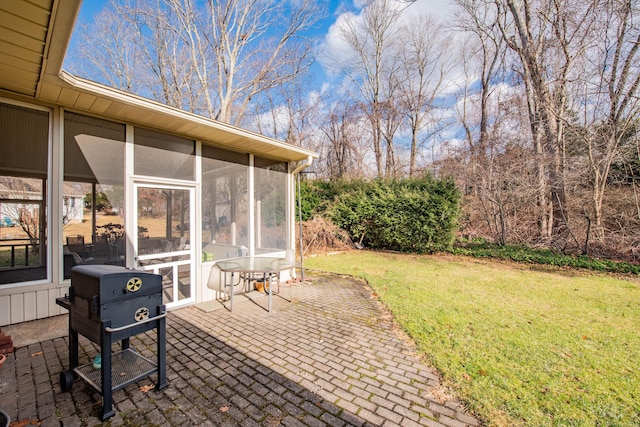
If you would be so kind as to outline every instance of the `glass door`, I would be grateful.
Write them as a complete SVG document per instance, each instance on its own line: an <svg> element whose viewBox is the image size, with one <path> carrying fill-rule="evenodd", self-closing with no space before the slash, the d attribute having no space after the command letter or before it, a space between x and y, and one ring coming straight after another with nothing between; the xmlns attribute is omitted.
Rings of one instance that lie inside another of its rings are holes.
<svg viewBox="0 0 640 427"><path fill-rule="evenodd" d="M137 237L134 244L136 267L163 276L163 301L169 308L192 302L195 298L194 284L193 247L191 243L194 227L194 188L184 187L135 183L136 199L136 221Z"/></svg>

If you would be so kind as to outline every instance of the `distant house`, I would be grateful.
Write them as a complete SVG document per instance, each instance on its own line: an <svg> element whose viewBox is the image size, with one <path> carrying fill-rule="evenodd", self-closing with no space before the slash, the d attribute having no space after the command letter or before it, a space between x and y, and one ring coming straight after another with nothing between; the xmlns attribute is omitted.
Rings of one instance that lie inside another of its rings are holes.
<svg viewBox="0 0 640 427"><path fill-rule="evenodd" d="M294 165L309 166L316 156L314 152L70 75L61 68L81 0L50 1L14 0L0 3L0 109L0 181L3 185L0 201L0 326L57 315L64 312L54 301L69 290L69 263L110 263L162 274L165 286L164 301L170 309L213 299L216 277L209 275L216 260L245 254L252 255L269 254L283 256L294 247ZM16 261L6 262L8 252L14 251Z"/></svg>
<svg viewBox="0 0 640 427"><path fill-rule="evenodd" d="M84 195L81 190L76 186L66 183L63 187L63 223L67 224L70 223L81 223L84 219Z"/></svg>

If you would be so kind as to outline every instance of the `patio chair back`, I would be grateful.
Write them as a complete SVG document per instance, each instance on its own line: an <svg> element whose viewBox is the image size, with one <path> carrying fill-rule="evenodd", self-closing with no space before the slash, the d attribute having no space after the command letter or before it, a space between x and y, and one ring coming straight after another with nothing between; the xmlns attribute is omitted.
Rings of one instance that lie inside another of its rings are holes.
<svg viewBox="0 0 640 427"><path fill-rule="evenodd" d="M69 251L77 253L80 257L85 258L86 247L84 241L84 235L71 235L66 237L67 247Z"/></svg>

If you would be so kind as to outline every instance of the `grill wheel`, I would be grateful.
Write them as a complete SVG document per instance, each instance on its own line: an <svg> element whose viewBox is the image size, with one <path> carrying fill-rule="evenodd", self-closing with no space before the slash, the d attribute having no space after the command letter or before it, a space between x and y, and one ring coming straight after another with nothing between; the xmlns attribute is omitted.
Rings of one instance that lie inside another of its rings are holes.
<svg viewBox="0 0 640 427"><path fill-rule="evenodd" d="M60 373L60 384L62 392L67 392L71 390L73 385L74 379L75 379L74 374L72 371L64 371Z"/></svg>

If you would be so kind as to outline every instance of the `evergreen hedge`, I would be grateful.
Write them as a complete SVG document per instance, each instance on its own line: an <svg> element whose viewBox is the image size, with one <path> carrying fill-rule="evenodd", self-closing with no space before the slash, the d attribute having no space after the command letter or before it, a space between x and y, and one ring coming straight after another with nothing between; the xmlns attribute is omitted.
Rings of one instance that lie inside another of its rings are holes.
<svg viewBox="0 0 640 427"><path fill-rule="evenodd" d="M331 219L334 224L347 231L355 242L362 242L364 246L375 249L392 250L403 252L430 253L451 249L460 214L460 194L451 179L437 180L428 175L420 178L397 180L360 180L325 182L305 182L302 192L303 198L303 220L314 214L322 214Z"/></svg>

